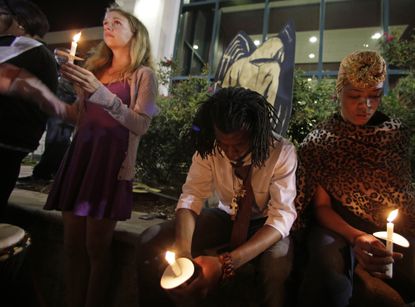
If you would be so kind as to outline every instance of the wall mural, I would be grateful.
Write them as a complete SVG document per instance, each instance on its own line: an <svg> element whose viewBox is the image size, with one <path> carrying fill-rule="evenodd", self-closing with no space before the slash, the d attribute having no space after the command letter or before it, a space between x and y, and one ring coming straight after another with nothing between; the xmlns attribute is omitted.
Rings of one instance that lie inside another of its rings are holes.
<svg viewBox="0 0 415 307"><path fill-rule="evenodd" d="M279 119L278 127L276 129L277 133L284 135L287 130L292 108L292 97L295 45L295 31L292 23L287 23L277 36L270 37L261 45L257 47L249 36L244 32L239 32L226 48L218 67L215 78L217 86L222 87L237 86L251 89L263 95L273 105L277 112Z"/></svg>

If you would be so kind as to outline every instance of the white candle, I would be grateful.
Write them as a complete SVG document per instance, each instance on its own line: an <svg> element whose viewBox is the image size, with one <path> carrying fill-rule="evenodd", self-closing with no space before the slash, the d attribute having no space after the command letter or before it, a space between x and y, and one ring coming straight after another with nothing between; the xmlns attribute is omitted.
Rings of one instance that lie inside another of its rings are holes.
<svg viewBox="0 0 415 307"><path fill-rule="evenodd" d="M393 221L396 217L398 213L398 209L392 211L389 215L387 219L387 229L386 244L386 248L389 252L393 253L393 242L394 226ZM392 263L387 265L387 269L386 274L387 277L392 278L393 274L393 265Z"/></svg>
<svg viewBox="0 0 415 307"><path fill-rule="evenodd" d="M174 252L167 251L165 257L165 258L169 264L173 271L176 277L180 276L182 273L181 269L179 265L176 261L175 254Z"/></svg>
<svg viewBox="0 0 415 307"><path fill-rule="evenodd" d="M74 57L76 54L77 44L81 36L81 32L80 32L73 36L73 39L71 44L70 55L69 62L72 63L74 62Z"/></svg>

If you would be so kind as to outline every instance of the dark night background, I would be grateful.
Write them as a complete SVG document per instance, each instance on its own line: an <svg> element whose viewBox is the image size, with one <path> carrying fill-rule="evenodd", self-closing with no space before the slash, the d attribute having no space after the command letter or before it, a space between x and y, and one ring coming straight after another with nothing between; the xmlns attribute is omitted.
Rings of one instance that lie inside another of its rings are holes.
<svg viewBox="0 0 415 307"><path fill-rule="evenodd" d="M35 3L36 3L47 16L50 24L50 31L59 31L100 26L105 12L105 8L115 1L107 0L71 0L67 1L55 0L30 0Z"/></svg>

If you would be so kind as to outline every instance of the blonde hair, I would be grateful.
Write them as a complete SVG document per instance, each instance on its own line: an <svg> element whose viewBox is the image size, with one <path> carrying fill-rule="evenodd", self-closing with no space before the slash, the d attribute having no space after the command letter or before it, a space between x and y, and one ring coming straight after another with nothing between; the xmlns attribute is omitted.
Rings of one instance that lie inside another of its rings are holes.
<svg viewBox="0 0 415 307"><path fill-rule="evenodd" d="M126 79L127 77L141 66L146 66L154 70L154 66L151 51L149 35L147 29L141 21L133 15L123 10L118 5L113 5L107 8L107 12L116 12L120 14L128 20L133 35L131 39L130 50L130 64L121 71L119 73L119 79ZM93 55L89 57L85 64L85 68L96 74L103 69L108 68L111 64L113 54L110 48L102 40L95 49Z"/></svg>

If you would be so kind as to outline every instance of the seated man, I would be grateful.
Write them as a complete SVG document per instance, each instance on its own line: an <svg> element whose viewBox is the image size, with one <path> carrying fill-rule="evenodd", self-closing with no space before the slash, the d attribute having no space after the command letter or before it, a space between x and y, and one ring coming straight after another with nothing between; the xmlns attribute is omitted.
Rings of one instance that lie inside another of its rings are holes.
<svg viewBox="0 0 415 307"><path fill-rule="evenodd" d="M264 291L259 295L266 306L283 306L285 281L291 270L292 248L290 244L289 233L296 216L293 202L296 194L295 181L296 155L294 146L281 137L272 133L277 119L274 109L263 96L250 90L241 88L223 88L200 105L193 124L195 135L196 151L176 209L176 219L150 228L141 235L138 248L139 260L140 306L165 306L171 303L168 297L183 304L188 300L194 303L206 296L224 279L231 279L243 265L256 258L255 265L259 278L258 290ZM163 254L169 249L173 249L178 256L191 258L200 268L198 276L188 285L175 290L170 290L167 296L160 287L160 278L166 265ZM204 201L214 193L219 200L218 208L204 208ZM207 256L205 250L227 245L228 249L223 250L213 256ZM155 295L155 291L161 294Z"/></svg>
<svg viewBox="0 0 415 307"><path fill-rule="evenodd" d="M301 145L299 150L298 191L296 202L299 216L303 217L306 207L311 203L315 219L307 233L307 239L304 243L308 249L308 260L298 298L298 306L348 306L352 296L355 262L374 276L383 279L399 292L405 301L414 300L415 278L414 246L415 242L415 191L411 181L409 154L409 140L410 132L400 121L392 119L377 110L382 99L383 85L386 75L386 66L382 57L374 51L359 51L349 55L341 61L336 87L337 96L339 100L340 111L309 134ZM386 250L384 243L371 234L377 231L385 231L388 214L396 208L400 209L395 224L396 231L406 237L412 243L409 249L400 249L398 245L393 246L399 253L392 253ZM393 279L386 279L387 265L393 263Z"/></svg>

